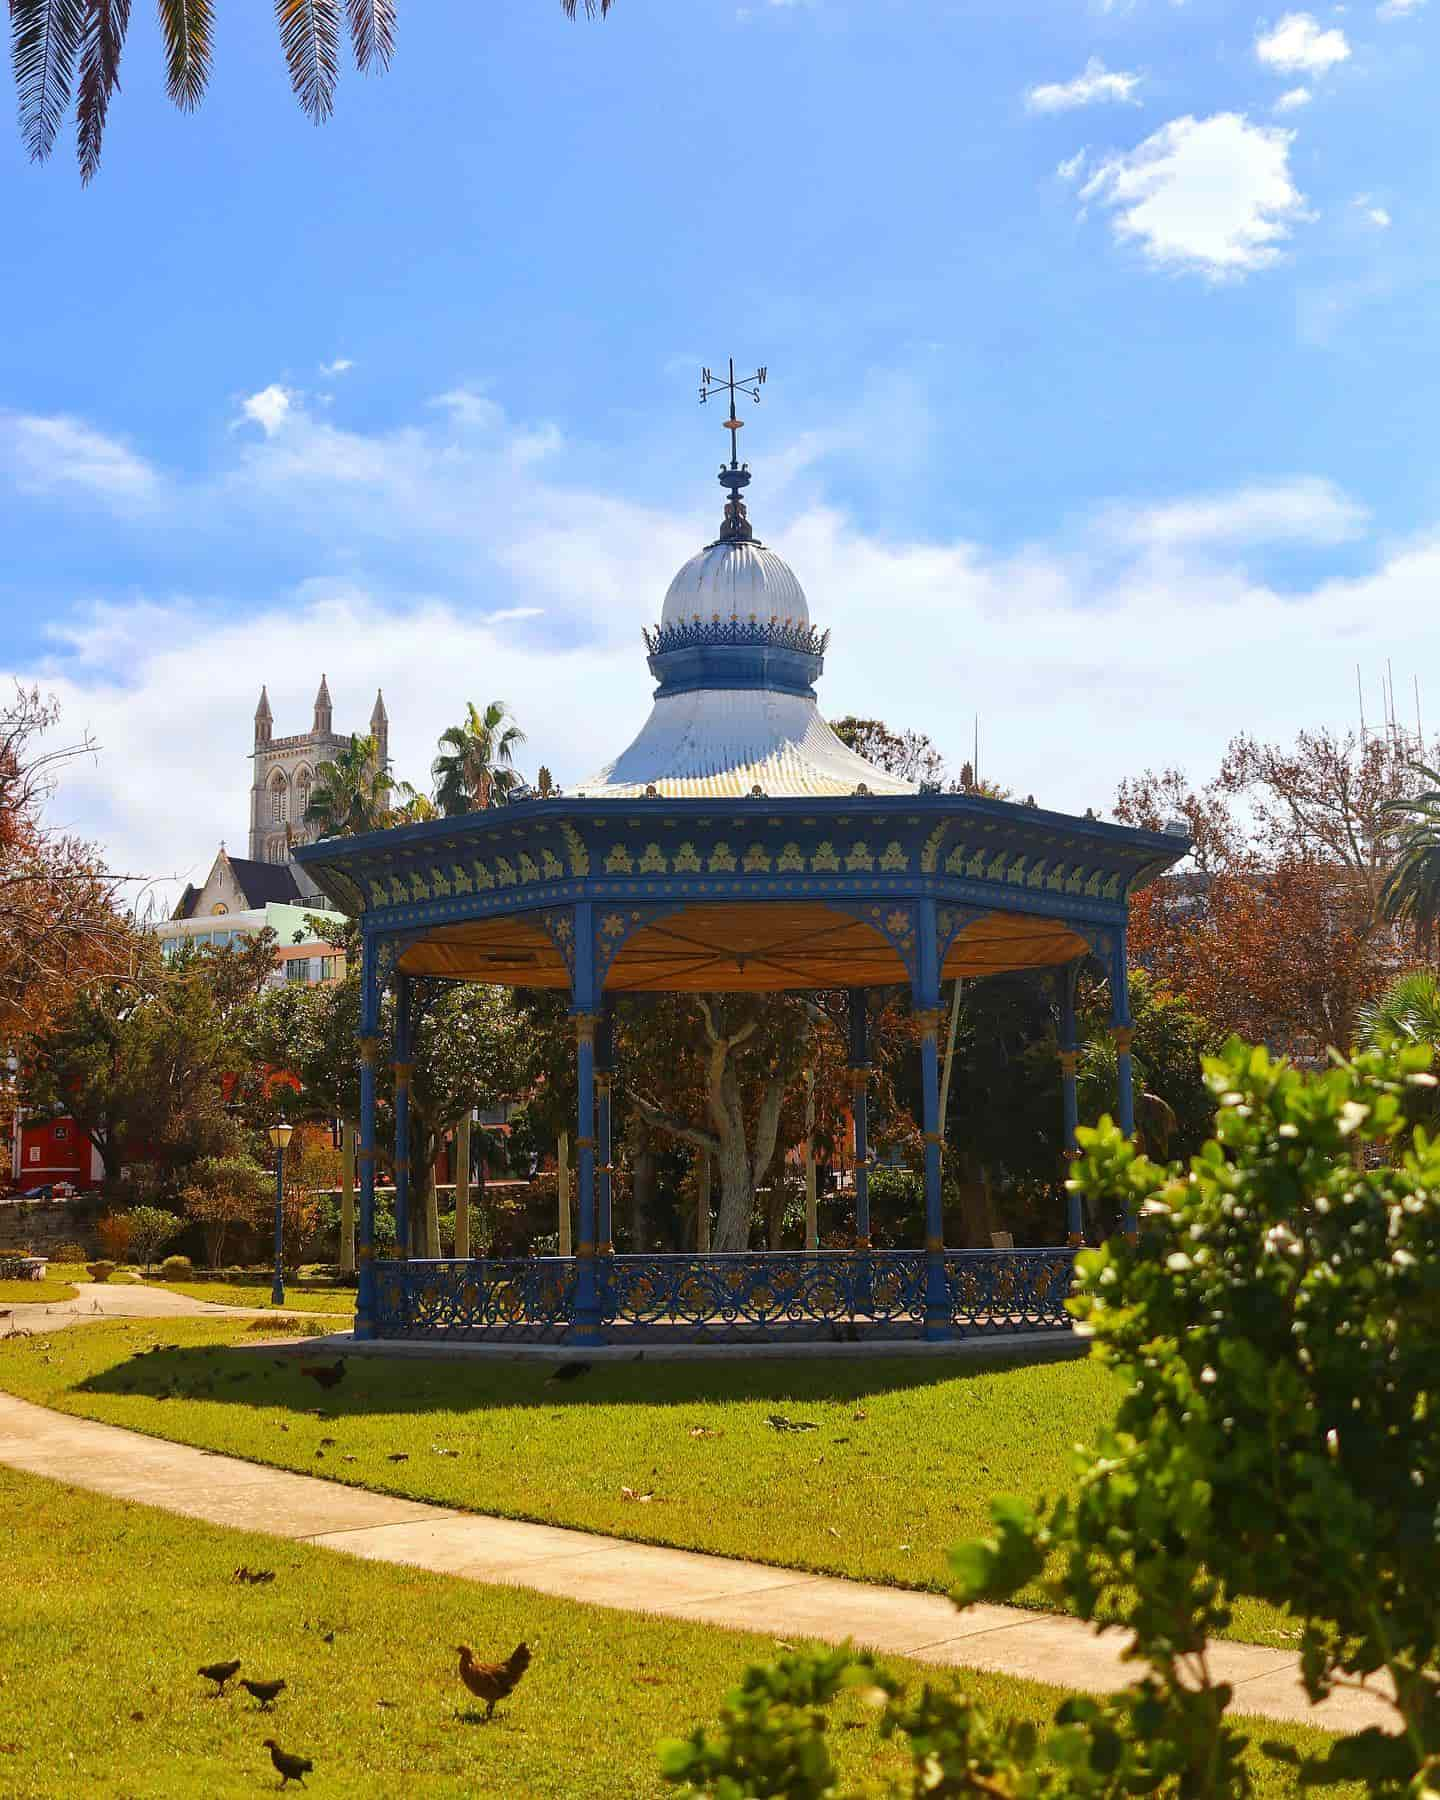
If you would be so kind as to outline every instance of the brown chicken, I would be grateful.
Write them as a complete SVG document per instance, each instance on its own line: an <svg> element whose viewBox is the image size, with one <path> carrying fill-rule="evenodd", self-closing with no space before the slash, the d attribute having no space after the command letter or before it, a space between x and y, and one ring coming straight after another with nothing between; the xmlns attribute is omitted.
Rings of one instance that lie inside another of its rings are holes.
<svg viewBox="0 0 1440 1800"><path fill-rule="evenodd" d="M346 1371L344 1357L332 1365L301 1365L298 1371L300 1375L314 1380L318 1385L327 1390L337 1386L344 1378Z"/></svg>
<svg viewBox="0 0 1440 1800"><path fill-rule="evenodd" d="M198 1675L216 1684L214 1697L223 1696L227 1682L238 1672L241 1665L239 1658L223 1662L219 1662L198 1668Z"/></svg>
<svg viewBox="0 0 1440 1800"><path fill-rule="evenodd" d="M305 1757L285 1752L274 1739L267 1738L262 1744L269 1750L273 1765L282 1778L280 1785L282 1791L293 1778L304 1788L304 1774L313 1771L313 1761Z"/></svg>
<svg viewBox="0 0 1440 1800"><path fill-rule="evenodd" d="M459 1672L460 1678L472 1694L487 1703L486 1721L492 1717L497 1702L508 1697L520 1682L532 1659L527 1643L521 1642L506 1662L498 1664L483 1664L476 1661L471 1647L463 1644L456 1647L460 1659Z"/></svg>

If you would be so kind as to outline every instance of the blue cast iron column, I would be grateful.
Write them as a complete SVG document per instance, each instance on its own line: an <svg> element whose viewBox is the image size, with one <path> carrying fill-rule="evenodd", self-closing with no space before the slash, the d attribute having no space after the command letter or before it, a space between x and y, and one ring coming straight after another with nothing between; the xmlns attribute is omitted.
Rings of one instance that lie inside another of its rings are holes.
<svg viewBox="0 0 1440 1800"><path fill-rule="evenodd" d="M376 1113L376 1077L380 1046L378 1031L379 1009L376 944L368 933L362 941L359 1029L359 1203L357 1258L358 1272L357 1306L354 1333L360 1339L375 1337L374 1215L375 1209Z"/></svg>
<svg viewBox="0 0 1440 1800"><path fill-rule="evenodd" d="M578 1090L577 1128L579 1240L577 1247L576 1291L573 1315L567 1341L584 1346L603 1342L596 1248L595 1067L595 1034L600 997L595 974L593 908L589 901L575 904L574 963L572 1010L576 1025Z"/></svg>
<svg viewBox="0 0 1440 1800"><path fill-rule="evenodd" d="M855 1229L858 1247L868 1249L871 1245L870 1215L868 1181L868 1079L869 1069L868 1016L865 990L852 988L848 993L849 1017L849 1054L854 1151Z"/></svg>
<svg viewBox="0 0 1440 1800"><path fill-rule="evenodd" d="M1128 988L1128 956L1126 931L1117 932L1111 967L1111 1027L1117 1055L1118 1123L1127 1137L1134 1137L1135 1128L1132 1058L1131 1049L1133 1034ZM1138 1235L1133 1205L1127 1201L1123 1224L1124 1231L1133 1241Z"/></svg>
<svg viewBox="0 0 1440 1800"><path fill-rule="evenodd" d="M927 1340L938 1341L952 1337L952 1309L944 1256L942 1184L942 1131L939 1116L939 1077L938 1036L940 1025L940 981L935 900L926 897L917 903L917 966L912 988L916 1019L921 1031L921 1061L925 1158L925 1194L926 1210L924 1334Z"/></svg>
<svg viewBox="0 0 1440 1800"><path fill-rule="evenodd" d="M1064 1118L1064 1139L1063 1156L1068 1176L1078 1155L1076 1134L1078 1123L1077 1077L1078 1045L1075 1012L1075 988L1080 966L1078 962L1059 971L1060 1003L1059 1057L1061 1071ZM1083 1206L1080 1196L1067 1188L1067 1224L1068 1240L1071 1245L1084 1244Z"/></svg>
<svg viewBox="0 0 1440 1800"><path fill-rule="evenodd" d="M396 997L394 1030L395 1124L394 1155L395 1211L398 1256L404 1260L413 1253L409 1208L409 1091L412 1068L411 1057L411 978L397 970L395 980Z"/></svg>
<svg viewBox="0 0 1440 1800"><path fill-rule="evenodd" d="M599 1256L613 1255L611 1095L614 1059L614 1022L611 1008L608 1003L602 1006L595 1037L596 1079L596 1119L598 1194L597 1248Z"/></svg>

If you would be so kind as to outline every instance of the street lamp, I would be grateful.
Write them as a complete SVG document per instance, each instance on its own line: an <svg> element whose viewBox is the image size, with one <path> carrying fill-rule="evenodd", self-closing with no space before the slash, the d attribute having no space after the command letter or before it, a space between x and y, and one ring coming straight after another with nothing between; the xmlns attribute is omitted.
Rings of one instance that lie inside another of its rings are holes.
<svg viewBox="0 0 1440 1800"><path fill-rule="evenodd" d="M268 1136L277 1153L274 1228L274 1269L272 1287L272 1304L283 1305L285 1300L283 1258L283 1172L285 1151L293 1133L293 1127L282 1119L269 1129Z"/></svg>

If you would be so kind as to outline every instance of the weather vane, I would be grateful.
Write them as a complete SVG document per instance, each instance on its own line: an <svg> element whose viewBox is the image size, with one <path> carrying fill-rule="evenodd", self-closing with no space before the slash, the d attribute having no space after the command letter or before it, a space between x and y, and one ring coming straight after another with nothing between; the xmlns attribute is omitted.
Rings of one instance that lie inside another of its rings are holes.
<svg viewBox="0 0 1440 1800"><path fill-rule="evenodd" d="M738 460L738 434L744 423L738 416L737 395L744 395L758 405L760 397L759 389L766 383L767 369L762 365L750 376L736 378L733 357L728 359L728 375L716 378L709 367L703 368L699 396L702 405L721 391L729 395L729 415L723 425L731 433L732 451L730 464L721 468L718 478L730 495L725 507L720 542L753 541L753 532L741 494L751 479L749 468Z"/></svg>
<svg viewBox="0 0 1440 1800"><path fill-rule="evenodd" d="M762 365L751 376L736 378L733 357L728 359L728 376L716 378L709 367L703 368L699 396L702 405L715 394L724 391L729 393L730 415L724 423L724 428L730 431L732 440L731 468L738 467L738 434L745 422L738 417L736 406L736 394L744 394L757 404L760 400L759 388L765 384L768 370Z"/></svg>

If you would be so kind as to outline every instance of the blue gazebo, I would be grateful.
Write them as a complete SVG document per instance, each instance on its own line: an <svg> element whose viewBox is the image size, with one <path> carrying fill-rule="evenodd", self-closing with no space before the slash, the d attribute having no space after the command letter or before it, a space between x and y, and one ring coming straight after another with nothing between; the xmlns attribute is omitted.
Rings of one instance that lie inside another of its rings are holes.
<svg viewBox="0 0 1440 1800"><path fill-rule="evenodd" d="M662 1336L920 1336L1063 1327L1073 1250L949 1250L943 1242L938 1047L942 980L1017 970L1041 971L1055 982L1067 1143L1076 1129L1074 978L1088 958L1108 977L1118 1062L1120 1124L1133 1130L1126 934L1129 896L1186 854L1188 840L963 794L919 791L852 753L819 716L815 691L827 646L792 570L754 536L742 496L751 472L737 457L719 474L727 495L720 535L677 573L646 642L655 686L651 714L630 748L574 792L297 849L306 873L362 927L361 1077L358 1337L558 1339L581 1346ZM611 1247L610 1003L644 992L764 992L844 989L850 996L857 1248L841 1251L616 1255ZM407 1257L409 1025L411 984L429 979L565 990L575 1024L578 1067L578 1240L575 1256L427 1261ZM908 984L921 1034L925 1199L925 1243L910 1250L871 1249L867 1184L867 988ZM374 1259L375 1101L382 993L394 988L397 1257ZM1071 1246L1082 1238L1078 1204L1071 1202Z"/></svg>

